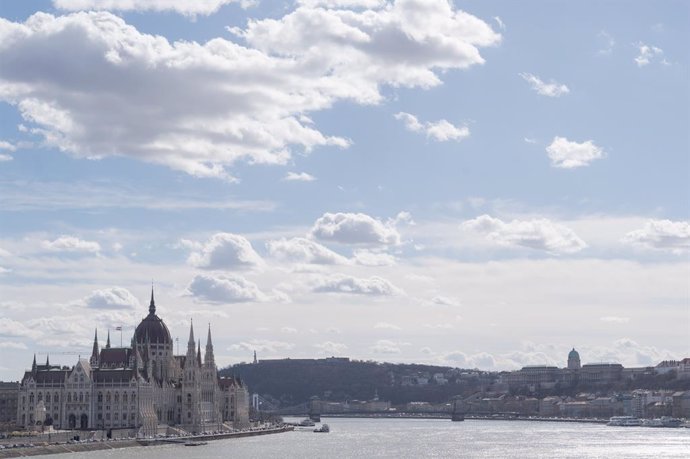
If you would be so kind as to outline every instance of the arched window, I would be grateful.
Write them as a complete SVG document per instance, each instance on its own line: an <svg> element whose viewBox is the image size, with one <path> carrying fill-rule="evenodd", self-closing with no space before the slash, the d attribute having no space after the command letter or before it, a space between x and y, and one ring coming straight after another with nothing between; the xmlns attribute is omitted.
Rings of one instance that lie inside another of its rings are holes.
<svg viewBox="0 0 690 459"><path fill-rule="evenodd" d="M54 395L54 402L57 403L59 402L60 398L59 394L56 392Z"/></svg>
<svg viewBox="0 0 690 459"><path fill-rule="evenodd" d="M187 403L190 404L191 404L192 400L192 396L191 393L188 393L187 396Z"/></svg>
<svg viewBox="0 0 690 459"><path fill-rule="evenodd" d="M84 400L83 393L80 392L79 395L79 402L83 402Z"/></svg>
<svg viewBox="0 0 690 459"><path fill-rule="evenodd" d="M132 403L135 403L136 399L136 395L133 391L131 398Z"/></svg>
<svg viewBox="0 0 690 459"><path fill-rule="evenodd" d="M128 403L128 398L127 393L123 393L123 402L124 404Z"/></svg>
<svg viewBox="0 0 690 459"><path fill-rule="evenodd" d="M33 391L31 394L30 392L29 401L32 405L34 401L34 396Z"/></svg>
<svg viewBox="0 0 690 459"><path fill-rule="evenodd" d="M51 399L51 396L49 392L45 394L47 395L46 396L45 399L46 403L50 403Z"/></svg>
<svg viewBox="0 0 690 459"><path fill-rule="evenodd" d="M107 392L106 395L106 402L108 402L108 404L111 400L111 396L110 392Z"/></svg>
<svg viewBox="0 0 690 459"><path fill-rule="evenodd" d="M72 394L69 392L68 392L67 397L67 401L69 404L72 400Z"/></svg>
<svg viewBox="0 0 690 459"><path fill-rule="evenodd" d="M101 392L98 393L98 397L97 399L99 403L102 403L103 401L103 393Z"/></svg>
<svg viewBox="0 0 690 459"><path fill-rule="evenodd" d="M43 397L42 393L40 391L38 394L37 400L38 402L42 401Z"/></svg>

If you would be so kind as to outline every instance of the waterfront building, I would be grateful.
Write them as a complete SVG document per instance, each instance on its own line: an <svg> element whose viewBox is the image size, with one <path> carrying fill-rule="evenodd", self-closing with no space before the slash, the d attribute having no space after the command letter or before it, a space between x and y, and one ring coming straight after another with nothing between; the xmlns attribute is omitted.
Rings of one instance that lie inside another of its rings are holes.
<svg viewBox="0 0 690 459"><path fill-rule="evenodd" d="M573 348L568 355L567 368L570 370L579 370L581 367L580 357L578 352Z"/></svg>
<svg viewBox="0 0 690 459"><path fill-rule="evenodd" d="M0 431L7 431L15 427L19 390L19 382L0 382Z"/></svg>
<svg viewBox="0 0 690 459"><path fill-rule="evenodd" d="M219 378L215 362L210 324L203 359L201 352L201 341L195 341L193 325L191 323L186 355L174 355L171 335L163 320L157 315L153 289L148 314L136 328L129 347L111 347L109 332L105 347L101 348L95 331L92 353L89 359L80 358L73 367L51 365L47 357L45 365L37 365L35 355L31 369L24 374L19 389L16 417L18 426L29 429L51 425L60 429L129 429L148 436L169 429L180 429L193 433L248 427L248 392L243 383L237 378Z"/></svg>

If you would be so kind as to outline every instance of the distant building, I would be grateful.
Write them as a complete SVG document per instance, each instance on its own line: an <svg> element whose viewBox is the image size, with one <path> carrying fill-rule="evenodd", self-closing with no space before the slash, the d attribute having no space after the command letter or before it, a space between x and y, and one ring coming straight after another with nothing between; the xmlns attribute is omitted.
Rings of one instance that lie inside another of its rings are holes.
<svg viewBox="0 0 690 459"><path fill-rule="evenodd" d="M129 347L111 347L109 333L105 347L100 349L96 331L90 359L80 359L72 368L51 365L47 358L45 365L37 365L35 355L31 370L25 372L20 385L16 420L20 427L31 429L51 424L60 429L132 429L143 435L151 435L158 432L159 427L174 426L193 433L221 430L226 422L240 428L248 427L248 391L240 380L232 378L219 378L215 362L210 326L203 361L200 342L195 341L193 328L191 324L186 355L173 355L173 342L164 321L156 315L156 307L152 290L148 314L137 327Z"/></svg>
<svg viewBox="0 0 690 459"><path fill-rule="evenodd" d="M0 431L5 431L10 430L15 427L19 392L19 382L0 382Z"/></svg>
<svg viewBox="0 0 690 459"><path fill-rule="evenodd" d="M609 384L620 380L622 375L623 365L616 363L599 363L595 364L587 364L583 365L579 372L579 382L584 384L597 385Z"/></svg>
<svg viewBox="0 0 690 459"><path fill-rule="evenodd" d="M581 367L580 357L578 352L573 348L568 355L567 368L570 370L579 370Z"/></svg>

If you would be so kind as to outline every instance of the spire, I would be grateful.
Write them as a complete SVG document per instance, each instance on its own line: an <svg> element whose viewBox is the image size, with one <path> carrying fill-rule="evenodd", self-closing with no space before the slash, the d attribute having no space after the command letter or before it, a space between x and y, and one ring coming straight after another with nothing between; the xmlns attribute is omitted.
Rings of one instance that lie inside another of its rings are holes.
<svg viewBox="0 0 690 459"><path fill-rule="evenodd" d="M94 336L94 340L90 362L91 366L98 366L99 349L97 333L97 329L96 328Z"/></svg>
<svg viewBox="0 0 690 459"><path fill-rule="evenodd" d="M152 283L151 296L149 308L149 311L150 315L154 315L156 311L156 308L154 298L154 290L153 285Z"/></svg>
<svg viewBox="0 0 690 459"><path fill-rule="evenodd" d="M110 338L110 333L108 328L107 340L106 345L106 349L109 349L111 347Z"/></svg>
<svg viewBox="0 0 690 459"><path fill-rule="evenodd" d="M190 330L188 344L188 348L191 343L192 347L195 343L193 328L193 322L190 318Z"/></svg>
<svg viewBox="0 0 690 459"><path fill-rule="evenodd" d="M185 367L193 368L196 357L196 343L194 337L193 327L193 323L190 322L190 330L189 335L188 346L185 361Z"/></svg>
<svg viewBox="0 0 690 459"><path fill-rule="evenodd" d="M50 366L49 358L49 354L47 354L46 360L46 364L45 364L47 368L48 370Z"/></svg>
<svg viewBox="0 0 690 459"><path fill-rule="evenodd" d="M253 363L256 364L258 363L257 358L256 350L254 350L253 355Z"/></svg>
<svg viewBox="0 0 690 459"><path fill-rule="evenodd" d="M201 354L200 339L198 342L197 359L197 361L199 365L200 367L202 363Z"/></svg>
<svg viewBox="0 0 690 459"><path fill-rule="evenodd" d="M204 361L205 365L213 367L215 366L213 347L211 333L210 322L209 324L208 333Z"/></svg>
<svg viewBox="0 0 690 459"><path fill-rule="evenodd" d="M32 372L36 372L37 368L36 359L36 355L34 352L32 367Z"/></svg>

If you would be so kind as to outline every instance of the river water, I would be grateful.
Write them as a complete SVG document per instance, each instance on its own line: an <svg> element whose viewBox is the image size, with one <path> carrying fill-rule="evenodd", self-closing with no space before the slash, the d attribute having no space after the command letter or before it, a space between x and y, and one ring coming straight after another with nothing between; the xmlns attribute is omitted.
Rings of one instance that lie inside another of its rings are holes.
<svg viewBox="0 0 690 459"><path fill-rule="evenodd" d="M77 459L129 459L134 458L169 459L181 457L192 459L221 458L382 458L446 458L450 457L471 458L690 458L690 429L680 428L609 427L604 425L529 421L502 421L468 420L459 423L446 420L396 419L361 419L325 418L331 429L331 433L313 433L311 429L257 437L212 441L202 446L167 445L151 447L141 447L53 456L61 458L68 456Z"/></svg>

